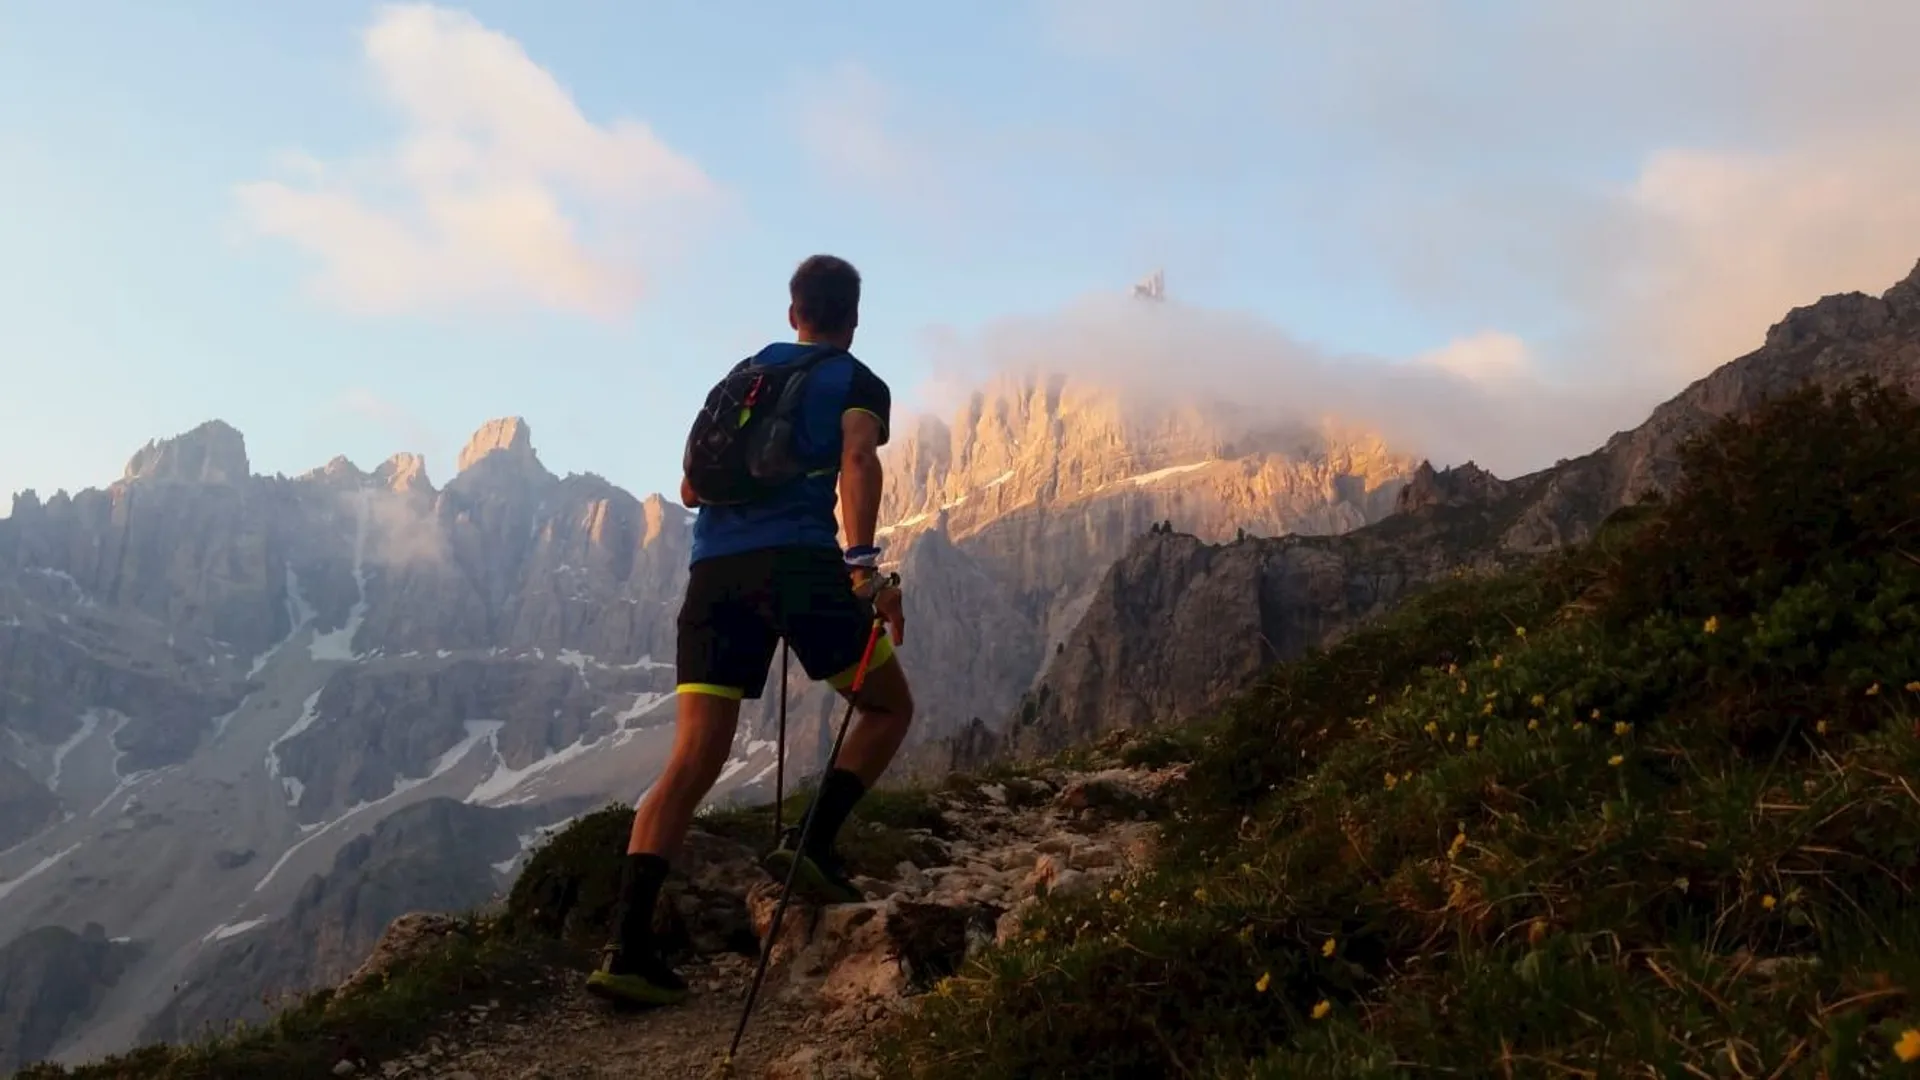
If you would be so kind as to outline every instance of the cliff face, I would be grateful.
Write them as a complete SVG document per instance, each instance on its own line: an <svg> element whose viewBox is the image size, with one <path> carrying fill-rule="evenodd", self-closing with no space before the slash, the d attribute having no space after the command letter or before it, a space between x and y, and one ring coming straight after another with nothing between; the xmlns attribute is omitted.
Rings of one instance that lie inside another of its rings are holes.
<svg viewBox="0 0 1920 1080"><path fill-rule="evenodd" d="M1038 686L1002 728L977 725L932 753L941 766L972 765L1004 753L1029 754L1054 750L1109 729L1175 721L1214 707L1264 664L1293 657L1390 605L1408 590L1456 570L1499 566L1588 538L1608 514L1647 495L1669 492L1678 478L1676 450L1687 438L1723 416L1747 414L1766 399L1811 384L1834 388L1863 376L1920 394L1920 271L1876 298L1857 294L1833 296L1792 312L1771 330L1763 347L1722 366L1653 411L1647 421L1587 455L1515 480L1501 480L1470 464L1438 472L1423 462L1397 496L1397 514L1343 535L1258 538L1218 546L1177 532L1146 536L1107 571L1085 615L1053 656Z"/></svg>
<svg viewBox="0 0 1920 1080"><path fill-rule="evenodd" d="M638 500L595 476L554 477L539 461L526 424L509 418L483 426L461 457L462 472L436 490L417 456L399 455L369 473L340 458L297 478L251 475L240 433L217 421L140 449L113 485L45 499L24 492L0 525L0 891L0 941L47 927L98 923L147 947L87 1020L65 1028L63 1053L122 1047L188 970L221 945L300 909L302 884L396 812L435 796L474 807L533 804L550 817L578 797L632 798L658 768L670 719L672 614L686 570L689 514L656 498ZM296 966L276 959L263 973L286 974ZM188 1019L218 1019L197 1005Z"/></svg>
<svg viewBox="0 0 1920 1080"><path fill-rule="evenodd" d="M77 1022L83 1020L141 950L135 945L108 939L99 924L89 924L78 933L61 927L47 927L22 935L0 946L0 1071L9 1072L43 1057Z"/></svg>
<svg viewBox="0 0 1920 1080"><path fill-rule="evenodd" d="M975 394L950 422L928 417L901 421L897 440L882 453L887 475L878 531L888 565L902 573L909 640L901 655L915 686L918 714L897 777L939 771L949 742L975 723L994 729L1011 713L1093 600L1103 574L1139 538L1161 523L1217 541L1245 535L1336 534L1386 516L1416 461L1390 452L1375 436L1338 430L1264 426L1235 403L1142 402L1063 376L1002 376ZM811 768L822 760L841 710L837 697L795 675L790 679L789 728L794 767ZM751 738L770 742L777 734L777 700L746 709Z"/></svg>

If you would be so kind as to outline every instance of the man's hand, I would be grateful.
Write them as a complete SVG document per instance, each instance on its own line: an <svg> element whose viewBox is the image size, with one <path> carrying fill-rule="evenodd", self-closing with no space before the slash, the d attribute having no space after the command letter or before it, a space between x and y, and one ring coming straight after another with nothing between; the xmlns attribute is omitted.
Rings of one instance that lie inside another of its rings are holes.
<svg viewBox="0 0 1920 1080"><path fill-rule="evenodd" d="M892 578L881 578L871 571L857 571L853 576L853 586L856 593L872 603L876 612L886 623L890 638L896 646L904 644L904 625L903 594Z"/></svg>
<svg viewBox="0 0 1920 1080"><path fill-rule="evenodd" d="M691 485L689 478L683 476L680 487L680 497L683 504L689 508L695 508L699 506L698 498Z"/></svg>

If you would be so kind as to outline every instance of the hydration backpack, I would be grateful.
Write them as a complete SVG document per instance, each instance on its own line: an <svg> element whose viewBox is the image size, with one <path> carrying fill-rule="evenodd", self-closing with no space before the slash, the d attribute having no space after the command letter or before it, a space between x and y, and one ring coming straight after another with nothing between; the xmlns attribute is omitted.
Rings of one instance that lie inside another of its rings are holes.
<svg viewBox="0 0 1920 1080"><path fill-rule="evenodd" d="M795 360L780 364L755 364L751 358L740 362L710 391L689 432L683 457L683 470L700 504L726 506L752 502L802 475L807 467L795 457L793 440L797 417L811 370L823 360L843 354L839 349L817 347Z"/></svg>

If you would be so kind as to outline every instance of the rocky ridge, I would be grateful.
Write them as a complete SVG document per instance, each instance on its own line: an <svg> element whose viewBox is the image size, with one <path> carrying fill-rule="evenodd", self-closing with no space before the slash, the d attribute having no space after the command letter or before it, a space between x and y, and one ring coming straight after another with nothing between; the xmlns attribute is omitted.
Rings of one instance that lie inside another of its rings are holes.
<svg viewBox="0 0 1920 1080"><path fill-rule="evenodd" d="M61 1053L84 1055L123 1046L148 1026L234 1019L200 996L168 1003L178 986L211 980L221 956L239 964L223 982L261 992L296 990L358 959L395 906L480 902L501 887L535 826L565 816L576 797L631 797L658 766L671 699L669 608L685 572L688 513L657 498L637 500L595 476L554 477L538 460L525 422L508 419L481 429L445 489L434 489L418 457L399 454L369 474L342 457L297 478L251 475L240 433L217 421L140 449L118 482L74 495L21 493L0 526L0 903L0 943L46 927L97 923L143 947L112 988L63 1027ZM476 807L525 806L464 838L502 868L450 875L458 897L432 879L434 858L380 862L382 873L333 883L330 903L312 909L306 891L390 816L433 797ZM283 919L300 925L307 941L259 954L249 936ZM226 994L225 1005L257 1011L257 998Z"/></svg>
<svg viewBox="0 0 1920 1080"><path fill-rule="evenodd" d="M1053 750L1113 729L1177 722L1214 707L1263 665L1299 655L1393 604L1408 591L1449 574L1511 564L1588 538L1608 515L1645 497L1668 493L1677 477L1676 448L1721 416L1748 414L1765 399L1808 385L1833 388L1862 377L1920 394L1920 264L1879 298L1856 293L1834 295L1793 311L1769 330L1764 345L1701 378L1597 450L1529 475L1504 481L1469 463L1440 471L1423 462L1396 496L1396 514L1337 536L1252 537L1221 544L1176 529L1140 536L1107 571L1091 602L1007 727L977 723L927 754L935 771Z"/></svg>
<svg viewBox="0 0 1920 1080"><path fill-rule="evenodd" d="M1201 538L1338 534L1387 516L1417 463L1369 433L1298 425L1275 426L1229 401L1149 401L1057 374L1013 373L991 380L948 420L927 416L900 419L894 442L882 452L888 477L880 514L884 559L904 578L908 644L905 654L921 713L904 753L900 774L934 775L946 768L949 743L970 730L1002 728L1093 601L1103 575L1139 537L1164 521ZM839 714L837 697L796 677L789 683L790 709L800 725L797 745L824 752ZM778 726L772 697L746 714L755 738L770 739Z"/></svg>

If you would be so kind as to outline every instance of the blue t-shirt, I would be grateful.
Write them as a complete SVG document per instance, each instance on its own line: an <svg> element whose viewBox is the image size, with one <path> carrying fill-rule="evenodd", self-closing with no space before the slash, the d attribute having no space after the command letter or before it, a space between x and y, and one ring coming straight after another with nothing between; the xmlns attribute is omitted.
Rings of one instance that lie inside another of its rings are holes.
<svg viewBox="0 0 1920 1080"><path fill-rule="evenodd" d="M880 423L879 444L887 443L890 423L890 391L885 382L851 354L844 354L821 361L810 371L795 430L794 451L810 468L807 474L757 502L739 506L699 507L693 529L691 562L772 547L820 547L839 551L839 529L836 517L843 413L857 409L873 414ZM793 342L777 342L766 347L753 359L764 364L787 364L815 347Z"/></svg>

